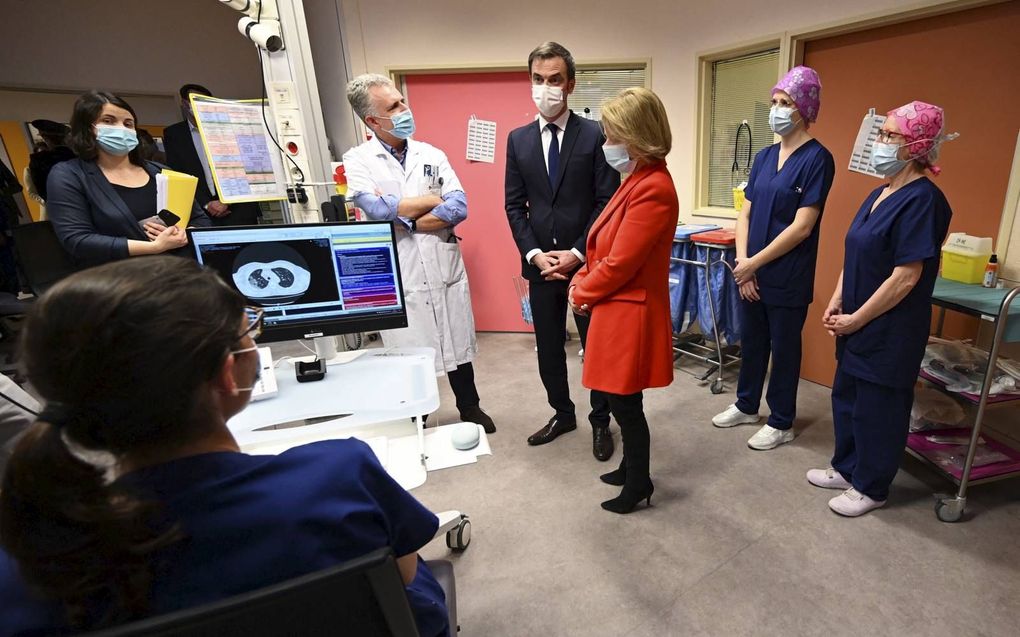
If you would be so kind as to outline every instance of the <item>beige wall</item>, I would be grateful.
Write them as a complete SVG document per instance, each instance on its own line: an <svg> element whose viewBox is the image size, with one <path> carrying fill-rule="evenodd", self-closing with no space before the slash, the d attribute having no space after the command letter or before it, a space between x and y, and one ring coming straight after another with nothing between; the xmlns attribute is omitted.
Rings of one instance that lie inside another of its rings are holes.
<svg viewBox="0 0 1020 637"><path fill-rule="evenodd" d="M660 96L668 109L674 137L674 149L668 160L680 193L682 218L688 218L693 202L697 53L791 30L800 29L883 10L939 3L910 0L818 0L811 2L788 0L731 0L727 2L679 0L631 0L626 2L523 0L512 2L479 2L475 0L439 0L412 3L405 0L350 0L344 4L353 72L382 71L388 67L411 67L429 65L463 65L518 62L523 66L532 47L551 38L567 46L579 62L645 58L652 59L652 87ZM848 138L857 131L847 131Z"/></svg>
<svg viewBox="0 0 1020 637"><path fill-rule="evenodd" d="M90 88L101 88L128 94L127 100L137 109L142 123L169 124L180 118L171 98L183 82L202 83L223 97L257 97L262 89L255 48L235 28L240 14L213 0L0 0L0 119L25 121L40 117L67 120L74 95ZM3 91L12 87L61 92L53 93Z"/></svg>

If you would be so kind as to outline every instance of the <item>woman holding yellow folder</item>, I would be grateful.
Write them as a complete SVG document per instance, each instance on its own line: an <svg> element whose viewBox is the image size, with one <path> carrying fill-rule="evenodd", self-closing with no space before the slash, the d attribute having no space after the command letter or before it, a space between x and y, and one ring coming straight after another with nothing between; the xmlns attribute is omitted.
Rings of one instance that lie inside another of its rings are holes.
<svg viewBox="0 0 1020 637"><path fill-rule="evenodd" d="M186 232L174 225L166 226L157 216L157 174L161 173L162 166L140 159L136 129L136 115L129 103L108 92L90 91L76 101L71 119L71 147L79 157L53 167L47 181L49 216L60 243L79 265L89 266L129 257L170 252L184 248L187 244ZM189 226L209 226L212 222L193 200Z"/></svg>

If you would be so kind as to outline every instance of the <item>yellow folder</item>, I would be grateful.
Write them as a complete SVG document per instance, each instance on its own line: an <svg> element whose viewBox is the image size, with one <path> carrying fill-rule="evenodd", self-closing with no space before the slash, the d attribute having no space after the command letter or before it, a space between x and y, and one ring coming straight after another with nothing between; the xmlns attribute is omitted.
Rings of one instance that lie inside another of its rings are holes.
<svg viewBox="0 0 1020 637"><path fill-rule="evenodd" d="M190 221L198 179L194 176L164 168L158 176L162 178L157 180L157 199L160 209L166 209L177 215L181 220L175 225L182 229L186 228Z"/></svg>

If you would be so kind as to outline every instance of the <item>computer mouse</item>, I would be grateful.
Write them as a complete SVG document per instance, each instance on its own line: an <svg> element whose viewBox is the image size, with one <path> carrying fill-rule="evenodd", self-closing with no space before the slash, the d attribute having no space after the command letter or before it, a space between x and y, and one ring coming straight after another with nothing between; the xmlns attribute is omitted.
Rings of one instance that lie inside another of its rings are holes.
<svg viewBox="0 0 1020 637"><path fill-rule="evenodd" d="M451 440L454 447L459 450L468 450L478 446L480 434L478 424L471 422L462 422L454 425L451 434Z"/></svg>

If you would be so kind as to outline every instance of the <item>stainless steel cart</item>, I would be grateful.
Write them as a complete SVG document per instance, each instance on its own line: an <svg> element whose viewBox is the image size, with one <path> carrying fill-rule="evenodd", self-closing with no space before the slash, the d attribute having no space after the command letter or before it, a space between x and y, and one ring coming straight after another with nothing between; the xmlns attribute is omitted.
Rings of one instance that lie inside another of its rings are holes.
<svg viewBox="0 0 1020 637"><path fill-rule="evenodd" d="M958 479L908 444L907 449L910 454L929 465L953 481L958 487L956 494L936 494L935 513L939 520L946 522L958 522L963 518L969 486L1020 476L1020 469L1011 470L977 479L971 479L975 457L979 444L983 423L989 404L989 393L994 378L1000 346L1003 342L1020 341L1020 303L1014 310L1013 303L1020 294L1020 287L1009 290L984 289L977 286L961 284L939 278L931 302L940 308L936 334L941 336L947 309L988 320L994 323L994 336L989 351L989 361L984 376L980 394L964 400L977 405L977 411L962 472ZM1020 404L1019 398L1011 404Z"/></svg>

